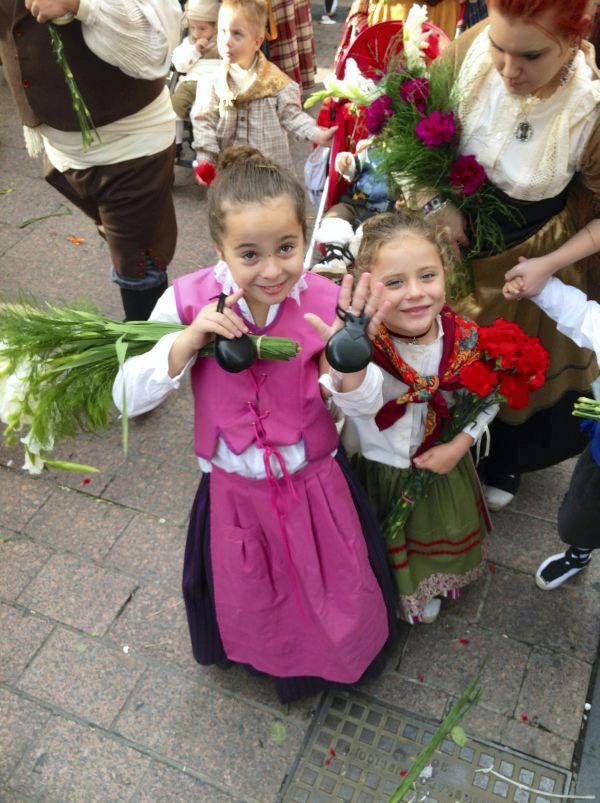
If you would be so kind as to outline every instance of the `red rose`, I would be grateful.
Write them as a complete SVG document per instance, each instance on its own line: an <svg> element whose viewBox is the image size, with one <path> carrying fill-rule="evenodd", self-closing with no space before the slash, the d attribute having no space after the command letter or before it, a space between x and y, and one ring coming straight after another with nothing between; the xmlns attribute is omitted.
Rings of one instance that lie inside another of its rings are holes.
<svg viewBox="0 0 600 803"><path fill-rule="evenodd" d="M417 109L424 115L426 103L429 96L430 88L429 81L425 78L406 79L402 84L399 92L401 99L405 102L414 104Z"/></svg>
<svg viewBox="0 0 600 803"><path fill-rule="evenodd" d="M491 367L482 361L476 361L461 368L458 375L460 383L470 391L483 398L489 395L498 386L499 380L497 374L493 371Z"/></svg>
<svg viewBox="0 0 600 803"><path fill-rule="evenodd" d="M195 173L206 185L210 185L214 180L216 176L216 170L213 164L204 160L196 164L194 168Z"/></svg>
<svg viewBox="0 0 600 803"><path fill-rule="evenodd" d="M455 161L450 170L450 180L453 186L465 195L471 195L477 192L487 179L487 175L484 169L473 155L461 155Z"/></svg>
<svg viewBox="0 0 600 803"><path fill-rule="evenodd" d="M504 396L509 407L513 409L521 409L527 406L529 402L529 393L527 381L522 377L513 373L502 373L500 377L500 382L499 393Z"/></svg>
<svg viewBox="0 0 600 803"><path fill-rule="evenodd" d="M442 144L450 142L456 134L456 128L453 112L445 113L437 111L433 111L430 115L420 120L416 126L415 131L416 135L422 140L427 147L436 147Z"/></svg>

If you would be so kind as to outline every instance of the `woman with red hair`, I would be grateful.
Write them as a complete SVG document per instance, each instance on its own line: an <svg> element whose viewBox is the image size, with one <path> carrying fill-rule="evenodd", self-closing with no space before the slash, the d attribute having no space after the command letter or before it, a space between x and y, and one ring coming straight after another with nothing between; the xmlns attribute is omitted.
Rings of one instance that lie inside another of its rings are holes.
<svg viewBox="0 0 600 803"><path fill-rule="evenodd" d="M500 509L515 496L521 474L549 466L581 452L587 442L571 414L575 397L588 393L599 372L592 352L578 349L532 301L516 303L503 299L504 274L522 258L540 256L557 248L590 219L594 196L600 196L600 83L593 59L593 50L584 39L592 24L589 0L489 0L489 18L463 34L446 49L440 60L455 62L459 115L461 122L461 154L473 154L484 168L500 199L515 212L499 221L504 233L505 249L473 262L475 291L455 308L485 325L501 316L517 323L531 335L538 336L549 351L551 360L547 384L533 395L531 404L522 411L503 409L492 426L491 454L483 463L482 472L491 509ZM469 224L455 208L448 205L432 190L413 200L450 228L458 245L468 244ZM563 281L589 292L587 272L581 265L570 265L559 274Z"/></svg>

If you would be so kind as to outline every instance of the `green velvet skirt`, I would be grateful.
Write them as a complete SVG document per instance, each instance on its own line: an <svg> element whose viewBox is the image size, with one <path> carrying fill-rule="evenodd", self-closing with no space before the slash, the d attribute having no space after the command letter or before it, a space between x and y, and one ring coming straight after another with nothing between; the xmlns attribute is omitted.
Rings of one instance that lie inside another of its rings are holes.
<svg viewBox="0 0 600 803"><path fill-rule="evenodd" d="M394 540L386 539L387 554L399 597L399 612L409 623L422 620L424 604L438 595L458 599L460 589L474 580L482 573L485 556L485 539L489 530L488 519L481 489L471 457L468 453L448 475L435 475L425 497L416 502L403 530ZM352 465L368 494L382 524L394 502L402 492L408 473L408 469L399 469L355 455L352 459Z"/></svg>

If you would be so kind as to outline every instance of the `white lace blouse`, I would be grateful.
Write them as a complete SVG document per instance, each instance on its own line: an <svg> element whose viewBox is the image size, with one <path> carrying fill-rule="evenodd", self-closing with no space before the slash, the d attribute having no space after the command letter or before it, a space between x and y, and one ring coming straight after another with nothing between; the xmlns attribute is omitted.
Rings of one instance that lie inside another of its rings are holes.
<svg viewBox="0 0 600 803"><path fill-rule="evenodd" d="M582 157L591 135L599 120L600 104L600 80L595 80L593 71L582 50L578 50L568 82L558 88L551 97L541 100L534 96L519 97L508 92L492 62L489 39L489 25L475 38L462 63L457 80L458 112L462 126L460 150L462 154L474 154L485 169L491 181L514 199L534 201L555 197L566 187L576 172L583 169ZM518 141L515 135L519 122L528 121L533 133L528 141ZM596 173L600 179L600 164Z"/></svg>
<svg viewBox="0 0 600 803"><path fill-rule="evenodd" d="M332 393L333 403L346 417L342 438L342 442L350 454L358 452L369 459L400 468L409 468L412 458L424 439L427 405L419 403L409 404L403 417L397 420L390 428L380 431L375 422L375 416L384 404L403 395L408 389L406 385L373 363L370 362L364 382L354 391L342 393L336 389L335 375L321 377L321 383ZM441 321L438 315L438 337L433 343L425 345L413 344L397 338L392 338L397 353L412 367L422 375L431 375L437 373L443 349L443 334ZM498 411L498 405L489 408L464 430L476 442ZM458 393L441 391L450 406L455 402Z"/></svg>

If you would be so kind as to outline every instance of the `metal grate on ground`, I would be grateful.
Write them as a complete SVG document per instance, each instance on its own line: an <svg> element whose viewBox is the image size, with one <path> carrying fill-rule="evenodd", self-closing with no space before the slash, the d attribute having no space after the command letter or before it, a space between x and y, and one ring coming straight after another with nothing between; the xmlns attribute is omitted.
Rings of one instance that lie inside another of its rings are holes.
<svg viewBox="0 0 600 803"><path fill-rule="evenodd" d="M436 728L436 724L354 693L336 692L328 695L322 708L312 727L301 755L282 793L283 803L386 803L400 782L402 772L409 769L415 757L431 738ZM466 746L460 747L450 740L444 741L432 759L432 777L418 783L413 803L554 803L544 793L559 795L569 791L571 772L485 742L470 738ZM492 766L498 773L540 792L529 792L476 769Z"/></svg>

